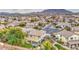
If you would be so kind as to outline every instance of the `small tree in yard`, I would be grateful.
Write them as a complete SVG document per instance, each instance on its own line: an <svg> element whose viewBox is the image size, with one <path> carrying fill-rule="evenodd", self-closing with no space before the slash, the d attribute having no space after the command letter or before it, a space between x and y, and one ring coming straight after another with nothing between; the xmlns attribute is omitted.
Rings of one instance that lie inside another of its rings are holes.
<svg viewBox="0 0 79 59"><path fill-rule="evenodd" d="M22 22L18 25L21 27L22 27L26 26L26 22Z"/></svg>
<svg viewBox="0 0 79 59"><path fill-rule="evenodd" d="M32 16L31 22L35 22L39 20L37 18L33 18Z"/></svg>
<svg viewBox="0 0 79 59"><path fill-rule="evenodd" d="M52 43L48 40L47 40L43 42L44 49L47 50L54 50L56 48L54 48Z"/></svg>
<svg viewBox="0 0 79 59"><path fill-rule="evenodd" d="M44 27L45 25L45 23L43 23L39 22L38 25L39 26Z"/></svg>
<svg viewBox="0 0 79 59"><path fill-rule="evenodd" d="M40 30L42 29L38 26L35 26L34 29Z"/></svg>
<svg viewBox="0 0 79 59"><path fill-rule="evenodd" d="M68 31L72 30L71 29L70 27L66 26L64 29Z"/></svg>

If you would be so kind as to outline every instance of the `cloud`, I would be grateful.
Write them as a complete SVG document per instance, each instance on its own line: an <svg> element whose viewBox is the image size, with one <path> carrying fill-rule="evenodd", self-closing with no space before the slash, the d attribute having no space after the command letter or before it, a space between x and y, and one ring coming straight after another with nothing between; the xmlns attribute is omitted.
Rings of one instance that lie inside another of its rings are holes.
<svg viewBox="0 0 79 59"><path fill-rule="evenodd" d="M75 12L79 12L79 9L67 9L70 11Z"/></svg>

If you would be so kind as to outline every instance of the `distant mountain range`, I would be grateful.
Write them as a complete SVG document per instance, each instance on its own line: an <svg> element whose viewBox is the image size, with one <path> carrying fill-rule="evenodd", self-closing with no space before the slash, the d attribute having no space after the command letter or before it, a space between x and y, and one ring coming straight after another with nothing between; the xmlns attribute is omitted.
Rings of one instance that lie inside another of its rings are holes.
<svg viewBox="0 0 79 59"><path fill-rule="evenodd" d="M24 15L19 13L14 13L4 12L0 12L0 16L19 16Z"/></svg>
<svg viewBox="0 0 79 59"><path fill-rule="evenodd" d="M73 13L73 12L63 9L48 9L41 12L45 13L49 13L60 14L68 14Z"/></svg>
<svg viewBox="0 0 79 59"><path fill-rule="evenodd" d="M8 13L8 12L0 12L0 16L26 16L26 15L49 15L49 14L75 14L72 12L64 9L47 9L41 12L24 13L24 14L21 14L21 13ZM75 13L76 14L76 13ZM77 14L78 14L78 13Z"/></svg>

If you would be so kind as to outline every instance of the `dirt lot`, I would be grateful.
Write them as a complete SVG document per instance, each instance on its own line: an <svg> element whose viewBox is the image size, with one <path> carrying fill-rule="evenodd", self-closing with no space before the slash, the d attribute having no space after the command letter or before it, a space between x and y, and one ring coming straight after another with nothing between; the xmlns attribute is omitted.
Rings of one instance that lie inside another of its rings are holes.
<svg viewBox="0 0 79 59"><path fill-rule="evenodd" d="M30 49L24 48L22 47L14 46L4 43L0 42L0 50L32 50Z"/></svg>

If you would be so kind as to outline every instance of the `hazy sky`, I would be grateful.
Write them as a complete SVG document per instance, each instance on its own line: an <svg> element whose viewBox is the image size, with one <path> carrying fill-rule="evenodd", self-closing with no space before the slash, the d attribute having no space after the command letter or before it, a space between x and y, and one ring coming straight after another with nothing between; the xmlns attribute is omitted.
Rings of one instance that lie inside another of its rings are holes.
<svg viewBox="0 0 79 59"><path fill-rule="evenodd" d="M79 9L66 9L73 12L79 12Z"/></svg>
<svg viewBox="0 0 79 59"><path fill-rule="evenodd" d="M17 13L26 13L35 12L39 12L44 10L41 9L0 9L0 12L4 12Z"/></svg>
<svg viewBox="0 0 79 59"><path fill-rule="evenodd" d="M4 12L17 13L26 13L35 12L39 12L44 10L42 9L0 9L0 12ZM74 12L79 12L79 9L66 9Z"/></svg>

